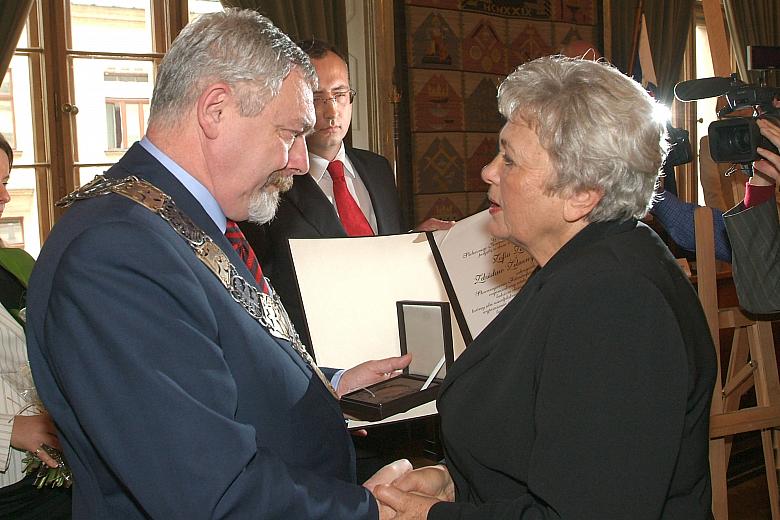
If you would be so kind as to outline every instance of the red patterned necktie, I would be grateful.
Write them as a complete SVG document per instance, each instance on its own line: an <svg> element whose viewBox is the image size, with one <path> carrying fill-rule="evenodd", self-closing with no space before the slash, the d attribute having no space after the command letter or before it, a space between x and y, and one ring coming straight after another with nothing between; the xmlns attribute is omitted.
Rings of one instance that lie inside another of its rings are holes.
<svg viewBox="0 0 780 520"><path fill-rule="evenodd" d="M237 223L231 220L227 220L226 230L225 234L233 248L237 252L252 274L263 292L268 293L268 291L262 272L261 268L255 254Z"/></svg>
<svg viewBox="0 0 780 520"><path fill-rule="evenodd" d="M362 211L350 193L347 186L344 175L344 166L341 161L336 160L329 163L327 169L333 182L333 191L338 213L343 226L349 236L374 236L373 231Z"/></svg>

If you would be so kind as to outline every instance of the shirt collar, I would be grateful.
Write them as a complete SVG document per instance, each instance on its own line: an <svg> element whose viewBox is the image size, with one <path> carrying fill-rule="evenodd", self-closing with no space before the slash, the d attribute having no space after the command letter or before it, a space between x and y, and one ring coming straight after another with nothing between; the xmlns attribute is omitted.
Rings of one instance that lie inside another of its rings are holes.
<svg viewBox="0 0 780 520"><path fill-rule="evenodd" d="M327 165L332 162L312 152L309 152L309 162L310 164L309 173L315 182L319 183L327 170ZM351 168L351 164L346 156L344 143L342 141L339 151L333 160L340 160L345 166L344 170L346 176L355 177L355 175Z"/></svg>
<svg viewBox="0 0 780 520"><path fill-rule="evenodd" d="M224 214L216 200L207 188L158 148L145 136L139 143L142 147L154 157L173 175L177 178L201 205L214 222L220 229L224 233L226 229L226 218Z"/></svg>

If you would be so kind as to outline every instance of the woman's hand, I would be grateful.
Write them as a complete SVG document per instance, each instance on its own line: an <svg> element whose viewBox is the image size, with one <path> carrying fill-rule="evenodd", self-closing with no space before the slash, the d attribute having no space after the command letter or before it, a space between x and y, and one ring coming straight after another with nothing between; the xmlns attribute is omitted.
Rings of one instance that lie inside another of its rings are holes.
<svg viewBox="0 0 780 520"><path fill-rule="evenodd" d="M430 508L439 501L454 501L454 485L446 467L442 465L425 467L411 471L394 480L390 486L384 485L377 485L373 492L380 504L380 519L393 518L400 520L426 519ZM388 514L389 509L393 511L394 515Z"/></svg>
<svg viewBox="0 0 780 520"><path fill-rule="evenodd" d="M405 520L426 520L431 507L441 501L433 497L404 492L391 485L380 485L375 487L374 491L374 495L378 500L380 508L380 520L388 519Z"/></svg>
<svg viewBox="0 0 780 520"><path fill-rule="evenodd" d="M754 170L759 173L750 178L750 184L759 185L763 185L780 184L780 155L760 147L756 150L764 159L754 162ZM777 147L780 148L780 127L766 119L758 119L756 124L760 127L761 134L765 137Z"/></svg>
<svg viewBox="0 0 780 520"><path fill-rule="evenodd" d="M28 416L18 415L14 417L10 445L19 450L24 450L32 452L47 465L55 469L59 465L42 447L44 444L59 450L61 449L57 436L56 429L50 415L46 414Z"/></svg>
<svg viewBox="0 0 780 520"><path fill-rule="evenodd" d="M411 471L413 467L407 459L399 459L383 467L362 484L366 488L373 494L375 488L379 485L386 485L391 483L398 478ZM380 520L392 519L395 518L395 511L377 500L380 518Z"/></svg>

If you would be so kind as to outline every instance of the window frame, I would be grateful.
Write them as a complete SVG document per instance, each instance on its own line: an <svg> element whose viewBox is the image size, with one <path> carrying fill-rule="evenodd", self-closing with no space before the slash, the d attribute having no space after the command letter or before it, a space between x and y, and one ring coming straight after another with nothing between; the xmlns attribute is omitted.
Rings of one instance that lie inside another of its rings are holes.
<svg viewBox="0 0 780 520"><path fill-rule="evenodd" d="M80 185L80 169L92 167L108 167L115 162L90 163L77 160L78 144L76 130L77 107L74 111L74 98L73 58L153 61L153 74L175 37L188 21L188 0L150 0L148 13L152 42L152 51L143 53L96 51L80 51L72 49L70 33L70 0L34 0L26 25L28 39L26 48L17 46L14 54L30 57L30 81L33 127L33 162L25 161L22 165L34 168L36 175L36 192L40 240L42 244L64 209L56 207L55 203Z"/></svg>

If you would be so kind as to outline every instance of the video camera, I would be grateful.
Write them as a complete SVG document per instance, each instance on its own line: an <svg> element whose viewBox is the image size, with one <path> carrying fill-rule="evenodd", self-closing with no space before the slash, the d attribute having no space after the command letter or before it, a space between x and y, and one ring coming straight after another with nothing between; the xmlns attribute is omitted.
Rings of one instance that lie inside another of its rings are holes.
<svg viewBox="0 0 780 520"><path fill-rule="evenodd" d="M728 163L749 164L762 158L756 151L757 146L778 153L778 149L767 139L762 136L756 121L765 117L780 125L780 111L772 105L775 98L780 98L780 89L745 83L739 80L736 74L732 74L729 78L715 77L683 81L674 86L675 97L685 102L724 95L728 104L717 113L720 120L712 122L708 129L710 152L714 162ZM748 69L761 71L780 68L780 47L747 46ZM754 114L750 117L738 117L730 116L733 112L751 107Z"/></svg>

